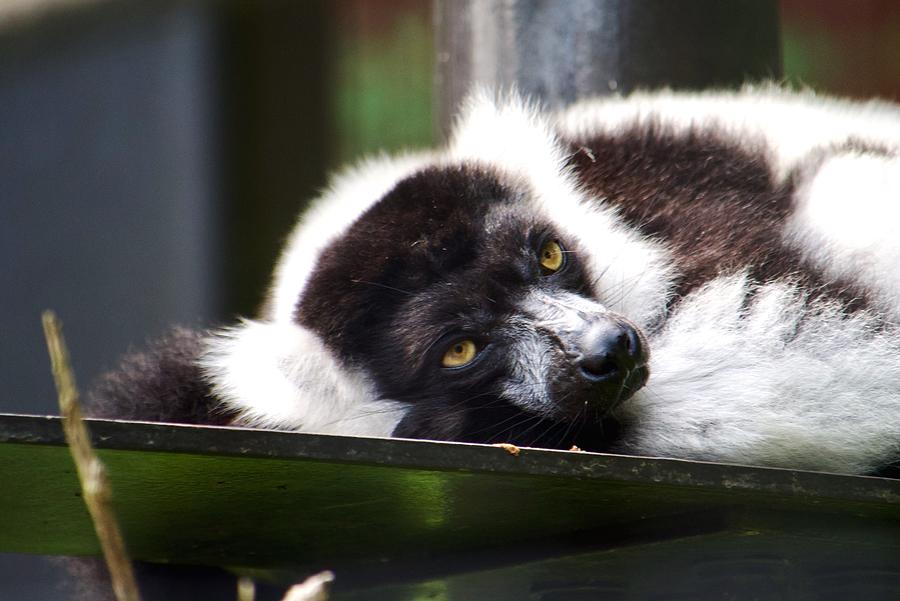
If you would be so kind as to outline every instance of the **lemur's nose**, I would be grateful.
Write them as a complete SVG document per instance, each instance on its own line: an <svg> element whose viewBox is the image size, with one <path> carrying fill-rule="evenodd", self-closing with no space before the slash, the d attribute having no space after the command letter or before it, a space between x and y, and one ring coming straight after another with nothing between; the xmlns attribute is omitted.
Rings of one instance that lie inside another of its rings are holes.
<svg viewBox="0 0 900 601"><path fill-rule="evenodd" d="M645 355L638 332L630 324L605 319L594 323L588 328L581 341L581 357L576 361L584 378L593 382L600 382L625 377L633 370L645 361Z"/></svg>

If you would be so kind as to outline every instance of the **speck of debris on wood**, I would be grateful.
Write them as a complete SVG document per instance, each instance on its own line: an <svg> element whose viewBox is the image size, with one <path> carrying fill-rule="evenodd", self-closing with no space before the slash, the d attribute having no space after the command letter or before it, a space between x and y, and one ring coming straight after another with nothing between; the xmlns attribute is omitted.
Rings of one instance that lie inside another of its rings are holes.
<svg viewBox="0 0 900 601"><path fill-rule="evenodd" d="M521 452L520 448L515 445L508 443L497 443L492 446L501 448L505 450L510 454L514 456L519 456L520 452Z"/></svg>

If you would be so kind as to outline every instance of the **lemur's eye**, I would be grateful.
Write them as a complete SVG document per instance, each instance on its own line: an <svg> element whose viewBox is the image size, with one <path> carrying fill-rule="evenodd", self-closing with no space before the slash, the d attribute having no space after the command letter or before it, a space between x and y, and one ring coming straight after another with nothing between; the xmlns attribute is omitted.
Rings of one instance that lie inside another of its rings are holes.
<svg viewBox="0 0 900 601"><path fill-rule="evenodd" d="M477 347L474 341L466 339L454 343L445 353L442 360L442 365L449 368L456 367L461 367L470 363L475 357L477 353Z"/></svg>
<svg viewBox="0 0 900 601"><path fill-rule="evenodd" d="M559 271L563 266L565 262L565 257L563 249L559 242L555 240L551 240L544 243L539 252L539 259L542 269L546 275Z"/></svg>

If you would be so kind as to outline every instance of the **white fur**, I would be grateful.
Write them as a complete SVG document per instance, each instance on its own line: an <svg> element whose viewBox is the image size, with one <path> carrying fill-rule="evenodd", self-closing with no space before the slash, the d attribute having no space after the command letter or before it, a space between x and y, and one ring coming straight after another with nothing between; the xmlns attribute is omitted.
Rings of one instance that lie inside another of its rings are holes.
<svg viewBox="0 0 900 601"><path fill-rule="evenodd" d="M797 210L787 225L785 235L787 243L801 250L806 258L832 278L860 283L873 294L877 305L895 320L900 320L900 156L888 157L856 152L847 152L828 157L815 169L798 192Z"/></svg>
<svg viewBox="0 0 900 601"><path fill-rule="evenodd" d="M586 252L576 256L588 267L593 278L592 286L597 297L601 299L607 308L627 317L639 327L650 330L663 316L673 288L674 271L667 250L659 243L638 237L635 233L622 227L612 212L602 210L599 206L584 202L567 207L561 204L553 210L545 208L548 218L564 236L574 238Z"/></svg>
<svg viewBox="0 0 900 601"><path fill-rule="evenodd" d="M604 299L610 309L626 315L641 327L647 327L663 315L671 288L673 274L666 251L660 244L641 238L623 225L612 210L605 207L579 189L573 173L565 167L566 155L551 123L533 106L514 96L496 101L482 91L470 98L459 119L449 149L447 161L483 164L524 189L533 208L557 226L558 232L577 241L589 254L577 257L587 264L595 278L593 286L599 298Z"/></svg>
<svg viewBox="0 0 900 601"><path fill-rule="evenodd" d="M207 340L207 352L200 365L224 409L237 411L239 425L310 432L378 436L389 436L404 414L405 406L386 400L378 400L367 377L340 364L313 332L294 324L245 321L240 326L219 332Z"/></svg>
<svg viewBox="0 0 900 601"><path fill-rule="evenodd" d="M662 331L651 339L650 383L620 409L621 415L633 427L623 446L629 452L647 455L859 473L870 471L900 451L900 340L895 332L879 331L866 312L847 317L833 304L809 305L793 285L773 282L762 287L748 307L744 303L751 285L743 275L719 278L684 299Z"/></svg>
<svg viewBox="0 0 900 601"><path fill-rule="evenodd" d="M895 147L900 143L900 109L897 105L879 101L857 102L816 95L813 91L792 92L773 85L755 87L748 86L741 92L717 92L683 93L667 91L598 98L579 102L558 115L556 122L561 131L568 135L576 136L596 132L615 133L630 125L656 121L677 131L684 131L693 127L715 127L730 139L752 150L765 149L770 155L772 171L776 177L784 177L813 150L844 142L849 138Z"/></svg>
<svg viewBox="0 0 900 601"><path fill-rule="evenodd" d="M581 332L587 324L591 323L599 316L610 313L606 307L582 295L564 291L559 291L551 293L541 289L533 289L519 305L520 310L525 314L533 318L533 324L537 327L545 328L562 336L566 336Z"/></svg>
<svg viewBox="0 0 900 601"><path fill-rule="evenodd" d="M782 283L764 285L748 308L743 305L750 284L741 276L719 279L686 298L651 342L651 374L649 384L620 410L633 427L624 449L641 454L864 473L900 452L900 336L890 327L877 333L872 314L843 315L835 305L809 306L795 287ZM586 101L558 115L558 123L567 134L614 133L634 124L656 122L675 131L712 127L748 149L768 157L774 177L780 178L797 169L809 179L799 184L797 211L784 230L785 239L830 276L857 282L875 294L878 307L896 320L900 315L900 168L897 158L847 152L816 162L816 156L849 141L871 143L895 152L900 144L900 108L883 102L855 103L769 87L736 93L679 94L670 92Z"/></svg>
<svg viewBox="0 0 900 601"><path fill-rule="evenodd" d="M660 244L641 238L621 224L613 211L605 208L579 190L573 175L565 167L566 157L559 140L546 117L534 106L513 95L500 100L480 91L470 98L458 121L448 148L444 151L369 160L337 177L327 191L304 215L288 239L276 269L265 318L281 323L292 323L296 304L322 251L349 228L358 217L403 178L428 165L478 164L488 168L522 189L535 209L590 251L585 259L595 276L594 288L599 296L608 301L610 308L630 317L638 326L647 327L662 316L671 287L672 273L666 251Z"/></svg>

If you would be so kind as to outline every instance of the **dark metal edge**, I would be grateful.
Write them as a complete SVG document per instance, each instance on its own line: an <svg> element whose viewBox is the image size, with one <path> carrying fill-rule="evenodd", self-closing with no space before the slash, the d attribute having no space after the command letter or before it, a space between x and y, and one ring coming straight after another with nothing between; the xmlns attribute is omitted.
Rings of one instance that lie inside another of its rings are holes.
<svg viewBox="0 0 900 601"><path fill-rule="evenodd" d="M718 491L750 492L789 497L807 497L884 504L900 503L900 481L883 478L658 458L524 448L517 456L502 448L486 445L433 441L356 437L238 428L86 419L95 447L102 450L137 451L291 460L311 460L428 470L571 478L679 487ZM13 443L58 446L65 444L60 417L0 414L0 443Z"/></svg>

